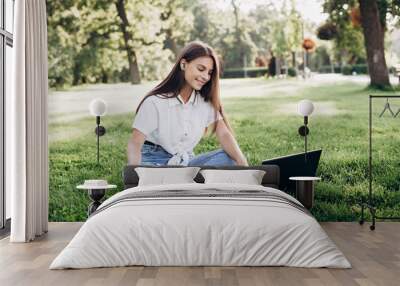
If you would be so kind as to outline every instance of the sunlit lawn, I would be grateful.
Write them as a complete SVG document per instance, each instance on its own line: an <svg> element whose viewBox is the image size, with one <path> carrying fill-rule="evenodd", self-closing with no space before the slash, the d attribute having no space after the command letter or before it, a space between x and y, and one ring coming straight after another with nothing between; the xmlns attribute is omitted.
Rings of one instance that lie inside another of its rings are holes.
<svg viewBox="0 0 400 286"><path fill-rule="evenodd" d="M310 87L293 92L280 91L275 94L266 96L225 98L223 102L235 132L238 142L252 165L258 165L265 159L300 152L304 149L303 141L297 133L297 129L302 123L302 119L295 111L296 104L300 99L308 98L314 101L317 110L310 118L309 127L311 131L309 139L309 149L323 148L318 174L323 180L316 185L316 201L312 212L319 221L354 221L359 217L360 209L357 203L362 195L366 195L368 191L368 98L369 92L362 85L352 84L325 85ZM70 221L85 220L89 199L83 191L76 190L75 186L90 178L103 178L118 185L118 191L122 190L121 172L126 162L126 144L130 135L133 113L128 114L107 116L101 122L107 129L107 134L101 138L101 166L96 166L96 139L94 133L94 119L90 117L70 123L50 125L50 134L70 133L75 135L50 143L50 206L49 215L51 221ZM400 161L399 154L400 134L399 129L400 117L394 118L387 116L378 119L378 115L383 107L385 101L376 101L374 112L374 178L375 200L379 207L379 215L400 215ZM215 139L211 137L203 140L196 149L196 153L212 150L219 147ZM393 100L392 105L400 108L400 100Z"/></svg>

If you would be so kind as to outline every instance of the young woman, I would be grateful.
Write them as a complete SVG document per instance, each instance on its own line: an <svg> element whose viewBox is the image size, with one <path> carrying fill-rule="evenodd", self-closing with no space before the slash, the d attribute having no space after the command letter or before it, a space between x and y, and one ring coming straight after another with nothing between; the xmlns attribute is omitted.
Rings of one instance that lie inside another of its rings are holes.
<svg viewBox="0 0 400 286"><path fill-rule="evenodd" d="M201 42L195 41L185 46L168 76L158 85L146 95L137 108L134 122L132 135L128 143L128 164L141 165L183 165L187 166L212 165L238 165L247 166L248 164L235 139L232 131L221 105L219 91L219 65L217 57L212 48ZM217 150L195 156L193 150L207 130L211 127L223 149Z"/></svg>

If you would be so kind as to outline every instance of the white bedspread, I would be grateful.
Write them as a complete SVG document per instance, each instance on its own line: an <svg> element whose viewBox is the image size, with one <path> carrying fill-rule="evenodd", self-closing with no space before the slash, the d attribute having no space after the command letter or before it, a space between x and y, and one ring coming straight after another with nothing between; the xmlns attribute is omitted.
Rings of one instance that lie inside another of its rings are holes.
<svg viewBox="0 0 400 286"><path fill-rule="evenodd" d="M112 202L133 192L173 190L194 190L215 189L220 191L261 190L273 195L277 195L299 204L294 198L278 190L261 186L230 184L180 184L161 186L145 186L128 189L115 195L104 202L100 207L98 213L88 219L72 240L51 264L49 269L105 267L135 265L156 266L211 266L281 266L351 268L350 264L313 217L300 209L276 200L266 200L261 198L211 197L183 197L124 200L113 205Z"/></svg>

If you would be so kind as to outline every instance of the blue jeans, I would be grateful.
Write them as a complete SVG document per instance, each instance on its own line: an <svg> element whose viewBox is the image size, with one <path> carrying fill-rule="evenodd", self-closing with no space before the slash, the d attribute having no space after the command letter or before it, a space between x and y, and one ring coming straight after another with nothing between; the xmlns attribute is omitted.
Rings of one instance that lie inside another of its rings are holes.
<svg viewBox="0 0 400 286"><path fill-rule="evenodd" d="M236 164L223 149L219 149L213 151L202 154L195 156L191 156L188 166L201 166L205 165L212 166L231 166ZM141 163L143 165L167 165L169 159L174 156L164 150L161 146L156 146L148 145L144 144L141 150L141 154L142 158Z"/></svg>

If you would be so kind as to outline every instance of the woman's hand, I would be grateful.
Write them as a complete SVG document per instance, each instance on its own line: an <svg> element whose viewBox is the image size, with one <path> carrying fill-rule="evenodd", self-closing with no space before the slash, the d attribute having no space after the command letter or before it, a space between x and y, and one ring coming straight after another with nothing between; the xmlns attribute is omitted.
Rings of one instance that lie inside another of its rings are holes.
<svg viewBox="0 0 400 286"><path fill-rule="evenodd" d="M236 165L241 166L247 166L245 167L249 166L249 165L246 158L243 156L241 156L243 157L238 160L234 162L236 162Z"/></svg>

